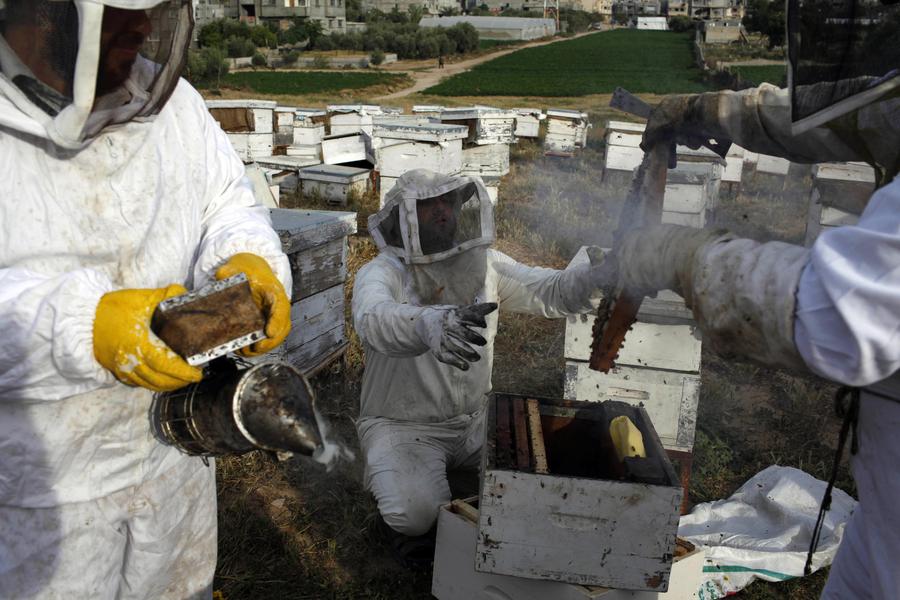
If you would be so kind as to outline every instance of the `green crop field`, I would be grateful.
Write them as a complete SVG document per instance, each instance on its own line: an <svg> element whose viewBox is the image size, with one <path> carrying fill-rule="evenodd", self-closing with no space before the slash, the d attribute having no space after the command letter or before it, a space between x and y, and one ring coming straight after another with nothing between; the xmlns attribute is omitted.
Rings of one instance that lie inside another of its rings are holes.
<svg viewBox="0 0 900 600"><path fill-rule="evenodd" d="M222 81L223 86L237 88L245 88L260 94L279 94L296 95L364 88L377 85L390 85L400 81L405 77L383 73L279 71L248 72L229 73Z"/></svg>
<svg viewBox="0 0 900 600"><path fill-rule="evenodd" d="M730 66L729 70L746 82L755 84L770 83L779 86L785 86L787 74L785 65L771 65L749 66Z"/></svg>
<svg viewBox="0 0 900 600"><path fill-rule="evenodd" d="M658 94L698 92L710 89L701 81L701 71L694 65L690 33L627 30L622 29L532 48L527 48L482 64L469 71L445 80L423 93L447 96L537 96L554 97L609 93L619 86L636 93L654 93Z"/></svg>

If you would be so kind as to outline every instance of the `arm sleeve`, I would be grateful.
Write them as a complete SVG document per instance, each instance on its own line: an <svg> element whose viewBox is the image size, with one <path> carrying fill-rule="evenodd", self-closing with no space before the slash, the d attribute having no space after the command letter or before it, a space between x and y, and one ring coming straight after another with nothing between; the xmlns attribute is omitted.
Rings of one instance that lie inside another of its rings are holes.
<svg viewBox="0 0 900 600"><path fill-rule="evenodd" d="M94 360L92 337L94 316L100 297L113 289L112 283L97 271L82 269L51 277L23 269L13 268L0 270L0 356L0 401L36 402L57 400L114 383L112 376Z"/></svg>
<svg viewBox="0 0 900 600"><path fill-rule="evenodd" d="M591 264L582 264L562 270L528 266L517 262L506 255L496 251L491 253L494 262L493 266L498 276L498 295L500 308L507 311L542 315L549 318L555 318L585 313L596 307L599 296L591 276Z"/></svg>
<svg viewBox="0 0 900 600"><path fill-rule="evenodd" d="M402 290L402 274L387 262L376 259L363 267L357 274L353 289L352 312L354 327L363 343L377 352L394 357L409 357L421 355L430 349L421 339L415 331L416 321L429 309L398 302L397 298Z"/></svg>
<svg viewBox="0 0 900 600"><path fill-rule="evenodd" d="M833 161L850 161L867 160L865 156L850 147L832 131L825 127L817 127L798 135L791 135L791 114L790 91L766 83L758 87L740 91L725 91L701 94L699 108L703 120L711 124L716 137L727 138L742 147L755 152L782 157L795 162L807 163Z"/></svg>
<svg viewBox="0 0 900 600"><path fill-rule="evenodd" d="M244 167L227 137L206 109L201 98L195 93L198 104L198 117L204 124L207 181L205 206L201 220L202 236L194 269L194 288L199 287L214 278L215 270L235 254L245 252L258 255L266 259L289 295L292 288L290 267L287 258L283 253L279 238L273 229L268 209L258 203L254 196L251 185L245 174Z"/></svg>
<svg viewBox="0 0 900 600"><path fill-rule="evenodd" d="M864 386L885 379L900 369L900 212L897 208L900 197L900 180L895 179L892 183L876 192L870 201L857 226L839 228L823 232L811 248L811 259L801 277L798 290L795 332L795 342L805 361L813 371L824 377L847 385Z"/></svg>

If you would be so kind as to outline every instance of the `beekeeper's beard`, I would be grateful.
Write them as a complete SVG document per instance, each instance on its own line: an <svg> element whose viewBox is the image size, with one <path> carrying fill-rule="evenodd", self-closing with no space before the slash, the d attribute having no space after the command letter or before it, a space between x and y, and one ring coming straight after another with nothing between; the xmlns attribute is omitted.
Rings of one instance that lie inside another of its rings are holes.
<svg viewBox="0 0 900 600"><path fill-rule="evenodd" d="M484 290L487 267L487 246L478 246L442 260L427 264L407 264L406 289L410 304L421 306L434 305L466 305L474 303Z"/></svg>

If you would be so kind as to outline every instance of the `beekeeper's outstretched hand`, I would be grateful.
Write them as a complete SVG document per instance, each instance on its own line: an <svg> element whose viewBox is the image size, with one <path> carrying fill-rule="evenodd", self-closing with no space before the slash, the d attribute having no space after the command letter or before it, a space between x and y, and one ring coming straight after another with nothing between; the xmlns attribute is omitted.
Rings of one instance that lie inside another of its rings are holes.
<svg viewBox="0 0 900 600"><path fill-rule="evenodd" d="M152 315L159 303L166 299L186 293L186 289L180 285L171 285L164 288L152 289L127 289L110 292L102 296L97 306L93 327L93 349L96 360L122 383L145 388L156 392L171 391L201 380L203 374L199 368L191 366L151 332L150 325Z"/></svg>
<svg viewBox="0 0 900 600"><path fill-rule="evenodd" d="M415 324L415 330L420 339L429 347L438 360L463 370L467 370L470 363L478 360L482 357L472 346L485 346L487 341L483 336L473 330L473 327L482 328L486 327L485 316L497 309L497 303L480 303L464 306L436 306L427 308L417 320Z"/></svg>

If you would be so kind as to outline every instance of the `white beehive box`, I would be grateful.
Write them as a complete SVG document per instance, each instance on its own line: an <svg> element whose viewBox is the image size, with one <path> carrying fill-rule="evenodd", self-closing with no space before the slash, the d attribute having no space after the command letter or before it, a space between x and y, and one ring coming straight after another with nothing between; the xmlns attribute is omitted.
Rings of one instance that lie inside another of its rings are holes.
<svg viewBox="0 0 900 600"><path fill-rule="evenodd" d="M399 178L382 175L379 176L379 209L384 207L385 200L388 193L394 186Z"/></svg>
<svg viewBox="0 0 900 600"><path fill-rule="evenodd" d="M304 195L318 195L327 202L345 207L349 197L354 196L360 197L368 193L371 171L367 169L337 165L317 165L304 168L299 171L300 184Z"/></svg>
<svg viewBox="0 0 900 600"><path fill-rule="evenodd" d="M788 174L791 162L783 158L763 154L759 154L756 163L756 172L771 175L776 175L784 177Z"/></svg>
<svg viewBox="0 0 900 600"><path fill-rule="evenodd" d="M274 228L281 240L283 250L288 257L293 279L291 316L292 330L284 344L264 358L280 358L291 363L306 374L313 374L339 355L346 348L347 338L344 323L344 283L347 277L347 236L355 233L357 224L356 213L330 211L275 209L271 211Z"/></svg>
<svg viewBox="0 0 900 600"><path fill-rule="evenodd" d="M207 100L205 104L213 117L227 133L247 133L274 134L274 111L277 106L277 102L260 100Z"/></svg>
<svg viewBox="0 0 900 600"><path fill-rule="evenodd" d="M493 206L496 207L499 199L499 187L501 178L494 176L483 176L482 180L488 193L488 195Z"/></svg>
<svg viewBox="0 0 900 600"><path fill-rule="evenodd" d="M587 114L579 111L560 109L548 109L546 113L547 121L547 129L544 142L544 153L548 155L565 156L573 156L576 149L585 147L587 139L587 132L590 125L587 120Z"/></svg>
<svg viewBox="0 0 900 600"><path fill-rule="evenodd" d="M612 398L633 404L644 404L665 449L685 452L691 452L694 439L699 398L702 343L700 333L681 297L670 291L661 291L653 299L645 298L638 314L638 320L626 337L614 369L607 373L591 370L588 365L594 320L594 314L589 314L569 319L566 326L564 349L566 368L564 383L564 397L571 400L600 401ZM584 263L588 259L583 247L571 261L570 266Z"/></svg>
<svg viewBox="0 0 900 600"><path fill-rule="evenodd" d="M273 133L228 133L226 134L234 149L243 162L248 163L253 162L259 158L271 156L273 151Z"/></svg>
<svg viewBox="0 0 900 600"><path fill-rule="evenodd" d="M875 174L872 167L864 163L826 163L813 166L813 184L810 200L805 240L807 246L811 246L821 232L830 228L856 224L875 188Z"/></svg>
<svg viewBox="0 0 900 600"><path fill-rule="evenodd" d="M374 162L383 177L398 177L410 170L422 168L445 174L458 174L462 167L462 142L467 133L465 127L440 123L431 124L401 124L379 125L374 128L373 148ZM387 191L382 188L382 194Z"/></svg>
<svg viewBox="0 0 900 600"><path fill-rule="evenodd" d="M430 117L439 118L441 113L447 108L440 105L414 105L411 112L414 114Z"/></svg>
<svg viewBox="0 0 900 600"><path fill-rule="evenodd" d="M668 592L639 592L532 579L474 571L478 510L473 506L475 498L467 501L457 500L441 507L438 517L436 542L431 594L439 600L499 600L503 599L526 600L693 600L703 581L703 569L705 554L703 549L683 540L677 540L676 551L672 566Z"/></svg>
<svg viewBox="0 0 900 600"><path fill-rule="evenodd" d="M440 113L440 121L448 124L463 125L468 128L468 137L464 140L464 145L500 144L498 143L510 144L515 142L515 128L516 114L509 110L480 106L463 108L446 108Z"/></svg>
<svg viewBox="0 0 900 600"><path fill-rule="evenodd" d="M296 108L290 107L277 106L274 110L274 144L277 146L286 146L293 143L293 138L294 120Z"/></svg>
<svg viewBox="0 0 900 600"><path fill-rule="evenodd" d="M516 108L512 110L516 115L516 121L514 135L518 138L539 138L540 124L546 117L541 109L527 108Z"/></svg>
<svg viewBox="0 0 900 600"><path fill-rule="evenodd" d="M521 577L635 590L667 591L683 491L644 408L620 402L587 403L494 394L488 403L483 455L475 570L484 572ZM609 432L611 419L626 415L641 433L647 457L624 463L616 457Z"/></svg>
<svg viewBox="0 0 900 600"><path fill-rule="evenodd" d="M357 104L353 105L328 105L327 110L329 114L330 135L338 135L361 133L372 134L373 116L383 114L383 109L379 105Z"/></svg>
<svg viewBox="0 0 900 600"><path fill-rule="evenodd" d="M740 184L742 179L744 162L744 149L736 144L731 144L725 158L725 165L722 176L722 182L730 184Z"/></svg>
<svg viewBox="0 0 900 600"><path fill-rule="evenodd" d="M364 134L349 134L347 135L329 135L324 137L321 143L322 151L322 162L326 164L343 164L364 161L371 161L368 144L369 137Z"/></svg>
<svg viewBox="0 0 900 600"><path fill-rule="evenodd" d="M255 161L261 168L265 170L270 181L276 186L280 193L287 194L293 193L299 187L299 169L319 162L314 159L302 156L279 155L259 158Z"/></svg>
<svg viewBox="0 0 900 600"><path fill-rule="evenodd" d="M462 149L462 163L461 170L462 174L496 177L500 177L507 174L510 169L510 152L508 144L502 143L467 147Z"/></svg>

